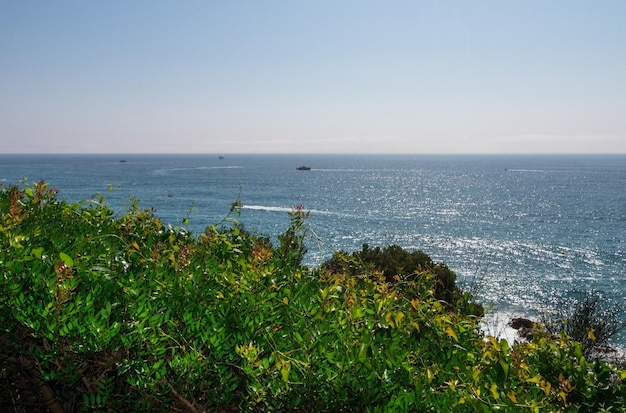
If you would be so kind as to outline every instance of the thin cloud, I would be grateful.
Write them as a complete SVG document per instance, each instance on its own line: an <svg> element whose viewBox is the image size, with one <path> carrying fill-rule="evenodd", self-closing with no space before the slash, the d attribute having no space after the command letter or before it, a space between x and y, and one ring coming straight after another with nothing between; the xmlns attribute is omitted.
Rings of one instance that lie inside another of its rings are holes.
<svg viewBox="0 0 626 413"><path fill-rule="evenodd" d="M525 135L507 136L496 137L492 142L492 147L495 151L510 152L555 153L611 153L626 152L626 136L606 134L568 135L544 134L523 134Z"/></svg>

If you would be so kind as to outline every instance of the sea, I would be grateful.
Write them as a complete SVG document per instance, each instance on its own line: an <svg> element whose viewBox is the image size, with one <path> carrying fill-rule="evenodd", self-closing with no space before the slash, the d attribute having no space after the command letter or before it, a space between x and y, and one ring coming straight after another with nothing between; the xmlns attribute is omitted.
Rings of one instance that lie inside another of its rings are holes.
<svg viewBox="0 0 626 413"><path fill-rule="evenodd" d="M489 309L485 324L492 334L506 335L506 321L512 317L538 318L539 314L564 299L588 290L600 294L605 302L624 306L626 293L626 155L360 155L260 154L118 155L20 155L0 154L0 184L5 185L43 181L59 189L59 197L72 202L89 201L103 195L106 203L121 214L137 201L142 208L153 209L163 222L198 235L208 227L234 218L248 230L274 239L289 226L288 212L298 205L309 211L306 264L313 268L340 250L348 252L360 250L363 244L383 247L394 244L409 250L421 250L455 271L458 283ZM626 348L626 334L622 333L612 344ZM232 204L241 201L239 213L228 214ZM309 166L311 170L297 170L298 166Z"/></svg>

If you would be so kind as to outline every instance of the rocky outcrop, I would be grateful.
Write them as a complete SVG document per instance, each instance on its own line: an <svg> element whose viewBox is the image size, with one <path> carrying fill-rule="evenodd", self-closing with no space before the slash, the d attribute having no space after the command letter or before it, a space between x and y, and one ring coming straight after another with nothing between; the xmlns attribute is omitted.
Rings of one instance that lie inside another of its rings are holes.
<svg viewBox="0 0 626 413"><path fill-rule="evenodd" d="M533 327L535 323L531 320L524 318L513 318L506 324L510 327L516 330L519 338L526 340L532 340L533 336Z"/></svg>

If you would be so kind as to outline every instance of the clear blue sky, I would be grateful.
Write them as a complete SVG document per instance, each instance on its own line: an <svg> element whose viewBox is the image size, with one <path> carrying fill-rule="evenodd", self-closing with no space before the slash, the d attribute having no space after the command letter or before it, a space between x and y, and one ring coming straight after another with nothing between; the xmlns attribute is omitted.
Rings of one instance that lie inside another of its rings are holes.
<svg viewBox="0 0 626 413"><path fill-rule="evenodd" d="M285 153L626 153L626 0L424 1L302 1L296 0L274 1L54 1L4 0L0 2L0 152L211 153L258 152Z"/></svg>

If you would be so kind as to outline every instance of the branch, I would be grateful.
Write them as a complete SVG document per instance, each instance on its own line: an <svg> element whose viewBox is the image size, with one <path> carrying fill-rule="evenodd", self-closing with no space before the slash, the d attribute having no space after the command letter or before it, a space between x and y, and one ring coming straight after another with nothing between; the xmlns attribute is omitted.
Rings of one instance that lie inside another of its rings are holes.
<svg viewBox="0 0 626 413"><path fill-rule="evenodd" d="M162 382L166 384L167 385L169 389L171 394L179 401L184 405L186 406L189 412L195 413L199 413L199 410L195 407L193 403L184 398L180 395L178 393L173 387L167 380L164 376Z"/></svg>
<svg viewBox="0 0 626 413"><path fill-rule="evenodd" d="M5 356L2 361L22 369L22 371L28 374L31 382L39 392L43 406L47 407L52 413L63 413L66 411L56 398L53 391L43 379L40 371L36 368L35 363L26 359L25 357L21 356L17 357L9 356Z"/></svg>

